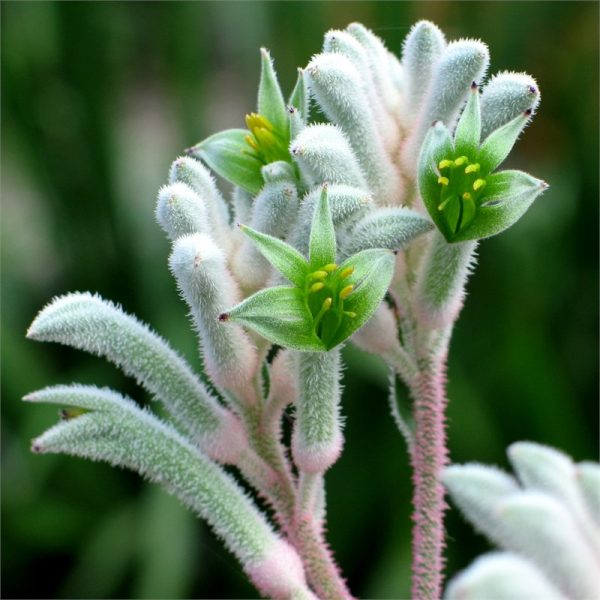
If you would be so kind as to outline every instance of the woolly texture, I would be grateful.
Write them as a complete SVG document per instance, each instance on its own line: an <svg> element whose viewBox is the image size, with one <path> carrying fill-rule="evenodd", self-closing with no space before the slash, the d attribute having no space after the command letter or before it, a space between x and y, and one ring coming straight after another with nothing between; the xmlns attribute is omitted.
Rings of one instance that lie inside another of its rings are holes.
<svg viewBox="0 0 600 600"><path fill-rule="evenodd" d="M219 315L239 300L239 291L236 284L226 266L223 253L210 238L201 234L195 234L180 238L175 242L169 261L169 266L177 281L180 290L189 307L200 338L201 351L207 373L215 383L225 389L229 389L242 394L248 398L253 398L248 387L257 367L257 359L256 352L245 333L236 327L220 327L218 319Z"/></svg>
<svg viewBox="0 0 600 600"><path fill-rule="evenodd" d="M163 403L176 422L196 439L208 454L221 462L231 462L246 442L242 433L231 420L230 416L209 393L192 371L188 364L161 338L148 327L122 311L120 307L89 293L74 293L55 299L40 312L29 328L27 337L40 341L48 341L62 343L106 358L118 366ZM225 444L220 443L224 436L229 437L229 442Z"/></svg>
<svg viewBox="0 0 600 600"><path fill-rule="evenodd" d="M51 388L30 395L27 399L34 402L45 402L82 408L90 412L61 422L32 442L32 450L39 453L64 453L107 462L113 465L129 468L160 484L208 522L227 547L239 560L251 579L255 577L266 594L276 598L289 598L298 590L302 598L314 598L306 587L300 560L294 550L278 537L250 500L229 475L205 457L169 426L147 412L140 409L130 400L109 390L77 385ZM268 564L272 579L280 583L275 585L264 577L264 564Z"/></svg>
<svg viewBox="0 0 600 600"><path fill-rule="evenodd" d="M299 353L299 395L296 408L296 424L294 430L292 446L294 461L300 469L309 473L323 473L338 459L343 445L342 426L339 411L339 403L341 398L340 371L340 359L339 350L334 350L324 353Z"/></svg>

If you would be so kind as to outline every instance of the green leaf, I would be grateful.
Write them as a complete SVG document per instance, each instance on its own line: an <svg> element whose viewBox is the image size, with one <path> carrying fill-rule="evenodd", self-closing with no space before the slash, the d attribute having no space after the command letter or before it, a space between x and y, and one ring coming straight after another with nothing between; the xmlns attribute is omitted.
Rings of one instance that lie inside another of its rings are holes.
<svg viewBox="0 0 600 600"><path fill-rule="evenodd" d="M473 83L468 101L464 109L456 128L455 135L455 141L456 151L459 156L465 154L473 160L475 157L475 153L479 145L481 129L481 124L480 101L478 87L474 81Z"/></svg>
<svg viewBox="0 0 600 600"><path fill-rule="evenodd" d="M269 235L261 233L247 226L241 225L242 230L254 243L263 256L283 275L291 282L298 286L302 286L309 269L308 261L293 247L279 239Z"/></svg>
<svg viewBox="0 0 600 600"><path fill-rule="evenodd" d="M246 299L221 316L221 321L230 321L245 325L273 343L298 350L305 351L325 351L324 343L314 334L313 318L306 304L303 291L297 288L279 286L261 290Z"/></svg>
<svg viewBox="0 0 600 600"><path fill-rule="evenodd" d="M327 264L335 262L336 254L336 240L335 231L329 204L327 186L324 185L313 216L309 245L309 256L310 266L315 269Z"/></svg>
<svg viewBox="0 0 600 600"><path fill-rule="evenodd" d="M289 104L299 110L302 120L307 124L309 117L309 102L310 100L303 69L298 68L298 78L289 99Z"/></svg>
<svg viewBox="0 0 600 600"><path fill-rule="evenodd" d="M287 132L288 128L288 124L285 101L274 70L272 60L269 53L266 49L261 48L261 74L258 95L258 113L268 119L279 133Z"/></svg>
<svg viewBox="0 0 600 600"><path fill-rule="evenodd" d="M347 280L349 285L354 285L354 289L350 295L344 302L344 310L357 314L354 318L344 318L336 332L334 337L328 345L328 349L332 348L346 339L366 323L376 310L386 293L394 273L395 261L395 254L389 250L379 249L367 249L349 258L339 267L340 271L350 266L354 267L354 271Z"/></svg>
<svg viewBox="0 0 600 600"><path fill-rule="evenodd" d="M261 172L262 163L253 153L245 138L250 132L244 129L230 129L215 134L207 138L189 150L190 155L201 159L212 169L227 180L253 194L258 193L262 187L263 183Z"/></svg>
<svg viewBox="0 0 600 600"><path fill-rule="evenodd" d="M513 170L508 170L493 174L487 178L487 182L483 203L477 210L471 225L458 233L452 241L462 241L490 237L499 233L510 227L520 219L535 199L547 189L548 185L543 181L521 171Z"/></svg>
<svg viewBox="0 0 600 600"><path fill-rule="evenodd" d="M478 161L481 165L482 172L490 172L497 168L505 159L512 149L521 132L529 120L531 111L529 110L522 113L506 124L492 132L482 144Z"/></svg>

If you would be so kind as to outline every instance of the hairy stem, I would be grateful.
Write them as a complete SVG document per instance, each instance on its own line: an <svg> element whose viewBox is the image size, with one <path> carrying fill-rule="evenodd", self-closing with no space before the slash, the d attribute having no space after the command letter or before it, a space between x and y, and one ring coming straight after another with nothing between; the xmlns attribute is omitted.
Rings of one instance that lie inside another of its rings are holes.
<svg viewBox="0 0 600 600"><path fill-rule="evenodd" d="M317 594L320 600L350 600L354 597L349 591L324 537L321 519L316 519L313 513L301 511L296 518L295 529L293 536L293 542L303 561L307 576L311 586Z"/></svg>
<svg viewBox="0 0 600 600"><path fill-rule="evenodd" d="M443 520L445 507L443 486L440 481L440 474L448 459L448 452L446 447L445 414L446 401L445 390L445 369L446 353L440 351L419 360L419 373L411 389L414 401L415 432L411 458L413 469L414 494L413 499L413 536L412 597L421 600L438 600L441 596L442 574L444 563L442 554L444 546L444 531Z"/></svg>

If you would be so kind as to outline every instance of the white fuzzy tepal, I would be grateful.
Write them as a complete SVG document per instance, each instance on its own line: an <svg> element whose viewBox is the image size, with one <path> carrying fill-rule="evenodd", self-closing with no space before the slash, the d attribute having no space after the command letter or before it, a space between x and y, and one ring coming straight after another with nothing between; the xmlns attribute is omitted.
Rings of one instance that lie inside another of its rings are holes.
<svg viewBox="0 0 600 600"><path fill-rule="evenodd" d="M69 345L108 358L153 395L167 409L164 421L114 391L78 385L52 387L29 395L27 401L61 404L63 420L32 442L36 453L62 452L132 469L167 489L209 523L264 597L279 599L349 599L353 597L326 540L326 475L352 440L343 438L343 344L350 343L381 358L389 369L391 413L408 446L413 475L412 596L421 600L437 600L443 595L444 493L440 476L447 464L445 371L451 333L465 299L465 287L479 242L514 225L548 185L523 171L498 169L538 107L540 95L536 82L527 74L503 72L485 81L490 59L486 44L478 40L448 41L436 25L422 20L412 27L398 57L360 23L326 33L322 48L299 73L289 97L281 90L270 53L263 48L256 111L246 114L245 126L215 133L172 162L166 185L159 190L155 217L173 245L168 264L185 303L165 310L187 310L198 337L203 373L200 377L162 338L115 305L89 293L68 294L51 302L36 318L27 333L30 338ZM598 579L590 570L599 553L589 506L599 507L598 472L593 464L573 466L565 457L530 446L512 446L511 459L528 491L521 491L513 478L482 466L445 470L445 481L459 505L478 528L512 553L479 561L449 587L448 598L479 598L506 575L532 581L499 586L502 594L546 593L551 598L591 593ZM558 551L546 555L527 532L533 532ZM215 174L233 185L231 199L225 198ZM560 534L548 527L545 519L560 522ZM281 424L291 421L291 436Z"/></svg>

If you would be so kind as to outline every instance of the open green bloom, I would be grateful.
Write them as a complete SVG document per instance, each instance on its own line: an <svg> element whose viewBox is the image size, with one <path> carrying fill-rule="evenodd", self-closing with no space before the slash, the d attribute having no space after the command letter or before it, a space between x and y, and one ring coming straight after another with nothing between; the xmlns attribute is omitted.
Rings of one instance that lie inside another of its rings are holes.
<svg viewBox="0 0 600 600"><path fill-rule="evenodd" d="M264 184L262 169L267 164L278 161L292 162L289 145L293 135L300 125L306 122L308 115L308 98L303 73L299 72L298 81L286 105L269 53L264 49L261 49L261 75L259 87L257 112L246 115L246 124L248 129L231 129L219 132L207 138L188 150L189 154L204 161L214 171L235 185L239 186L252 194L258 193Z"/></svg>
<svg viewBox="0 0 600 600"><path fill-rule="evenodd" d="M419 190L430 216L449 243L489 237L498 233L511 226L523 215L534 200L548 187L546 183L522 171L510 170L494 173L495 169L505 160L531 115L531 110L527 110L506 124L492 132L484 141L480 143L481 131L480 101L477 85L473 83L469 99L456 128L454 140L444 125L439 121L433 124L424 141L419 159L418 176Z"/></svg>
<svg viewBox="0 0 600 600"><path fill-rule="evenodd" d="M261 290L220 316L221 321L233 321L247 326L275 344L303 351L327 351L343 342L372 316L386 293L394 271L394 252L382 249L367 249L351 256L340 265L336 264L336 238L325 185L315 209L310 235L308 260L294 248L279 239L256 231L246 226L240 226L269 262L294 285L273 287Z"/></svg>

